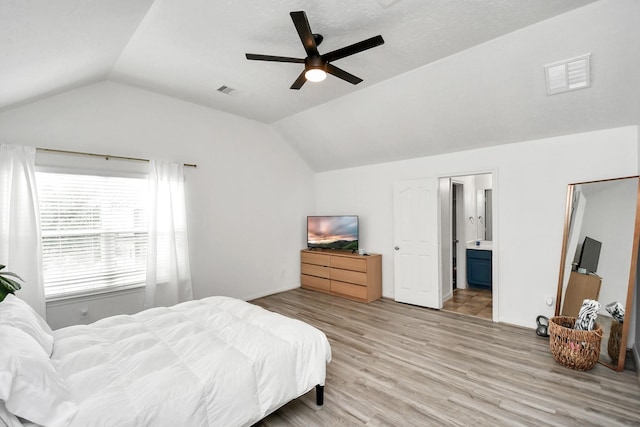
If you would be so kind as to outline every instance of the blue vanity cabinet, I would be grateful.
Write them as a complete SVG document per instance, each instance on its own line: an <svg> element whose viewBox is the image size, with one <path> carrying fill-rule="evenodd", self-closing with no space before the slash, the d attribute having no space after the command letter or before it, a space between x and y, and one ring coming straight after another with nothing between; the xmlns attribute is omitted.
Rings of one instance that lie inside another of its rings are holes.
<svg viewBox="0 0 640 427"><path fill-rule="evenodd" d="M492 251L488 250L468 249L466 251L467 281L470 286L492 289Z"/></svg>

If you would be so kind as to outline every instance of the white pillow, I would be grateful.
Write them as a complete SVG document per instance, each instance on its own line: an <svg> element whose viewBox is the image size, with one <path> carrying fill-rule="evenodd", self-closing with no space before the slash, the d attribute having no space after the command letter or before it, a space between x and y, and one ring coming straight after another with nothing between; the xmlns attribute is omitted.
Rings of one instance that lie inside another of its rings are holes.
<svg viewBox="0 0 640 427"><path fill-rule="evenodd" d="M8 294L0 304L0 323L6 325L10 325L22 330L33 338L43 349L49 358L51 356L53 348L53 334L51 329L45 321L24 301L12 294Z"/></svg>
<svg viewBox="0 0 640 427"><path fill-rule="evenodd" d="M16 416L46 427L67 426L77 411L77 406L71 400L69 391L63 379L54 367L49 357L35 340L21 329L0 324L0 340L2 347L0 354L0 400L4 401L7 411Z"/></svg>
<svg viewBox="0 0 640 427"><path fill-rule="evenodd" d="M0 427L23 427L21 422L17 418L17 417L9 412L8 411L3 401L0 400Z"/></svg>

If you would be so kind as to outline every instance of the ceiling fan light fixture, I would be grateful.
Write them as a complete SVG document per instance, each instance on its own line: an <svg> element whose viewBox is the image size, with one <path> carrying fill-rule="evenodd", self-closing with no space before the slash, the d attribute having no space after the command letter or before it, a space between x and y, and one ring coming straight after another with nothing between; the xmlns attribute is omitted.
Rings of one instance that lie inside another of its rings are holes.
<svg viewBox="0 0 640 427"><path fill-rule="evenodd" d="M314 82L320 82L326 79L327 74L323 69L319 68L311 68L306 70L305 74L305 78L309 81Z"/></svg>
<svg viewBox="0 0 640 427"><path fill-rule="evenodd" d="M327 73L327 64L321 57L317 56L308 57L305 62L305 76L306 80L313 82L320 82L326 79Z"/></svg>

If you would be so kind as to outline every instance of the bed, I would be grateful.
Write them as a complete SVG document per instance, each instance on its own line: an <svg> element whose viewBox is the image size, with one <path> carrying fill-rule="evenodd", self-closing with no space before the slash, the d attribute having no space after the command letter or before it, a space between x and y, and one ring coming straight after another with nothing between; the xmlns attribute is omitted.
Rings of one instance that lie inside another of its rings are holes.
<svg viewBox="0 0 640 427"><path fill-rule="evenodd" d="M131 316L125 315L110 317L88 325L79 325L51 331L43 320L16 296L9 295L0 305L0 417L7 427L42 425L49 427L133 426L247 426L255 423L288 402L315 388L317 403L321 404L327 364L331 359L331 350L326 337L321 331L305 323L276 314L246 302L226 297L213 297L186 302L172 307L150 309Z"/></svg>

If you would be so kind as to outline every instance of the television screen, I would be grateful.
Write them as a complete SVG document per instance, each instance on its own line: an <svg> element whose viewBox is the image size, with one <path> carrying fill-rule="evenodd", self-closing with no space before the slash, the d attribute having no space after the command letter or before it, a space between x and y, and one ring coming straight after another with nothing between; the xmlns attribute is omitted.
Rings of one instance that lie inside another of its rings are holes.
<svg viewBox="0 0 640 427"><path fill-rule="evenodd" d="M601 249L601 242L595 240L589 237L585 237L581 250L580 257L578 264L578 268L584 269L589 273L596 273Z"/></svg>
<svg viewBox="0 0 640 427"><path fill-rule="evenodd" d="M358 248L358 216L307 216L307 248L314 248L350 250L356 251Z"/></svg>

